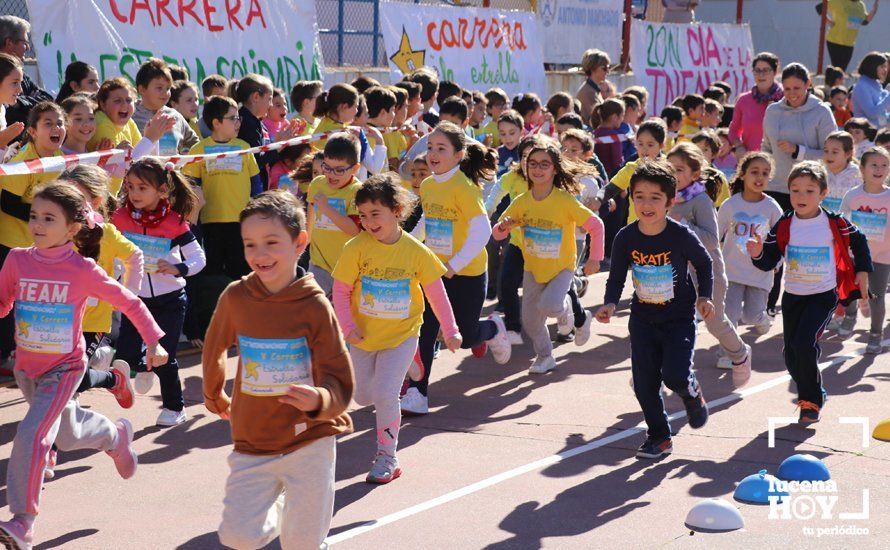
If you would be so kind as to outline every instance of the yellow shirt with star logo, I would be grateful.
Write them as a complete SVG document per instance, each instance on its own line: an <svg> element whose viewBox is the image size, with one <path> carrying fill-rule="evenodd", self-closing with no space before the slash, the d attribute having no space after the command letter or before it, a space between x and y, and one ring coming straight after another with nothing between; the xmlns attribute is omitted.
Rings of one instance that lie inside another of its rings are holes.
<svg viewBox="0 0 890 550"><path fill-rule="evenodd" d="M310 257L313 264L329 272L333 272L345 245L353 236L349 235L336 226L328 216L324 215L315 203L315 197L321 192L327 197L329 205L340 214L348 216L358 216L358 211L355 202L355 195L362 184L355 178L341 188L333 188L329 183L326 176L318 176L311 181L308 190L307 197L310 208L309 222L310 244Z"/></svg>
<svg viewBox="0 0 890 550"><path fill-rule="evenodd" d="M398 241L392 244L384 244L366 232L362 232L347 243L333 272L334 279L353 286L351 307L356 325L365 339L355 346L369 352L395 348L411 336L419 336L425 306L421 286L432 283L446 273L446 268L433 252L406 232L402 232Z"/></svg>
<svg viewBox="0 0 890 550"><path fill-rule="evenodd" d="M242 154L233 157L210 159L186 165L182 170L185 175L200 179L206 202L200 213L200 222L205 223L237 223L241 212L250 200L251 178L260 173L254 154ZM225 143L217 143L211 136L195 144L189 151L189 155L200 155L242 150L251 148L246 142L237 138Z"/></svg>
<svg viewBox="0 0 890 550"><path fill-rule="evenodd" d="M41 184L54 180L58 177L59 172L51 172L47 173L41 173L6 176L0 177L0 188L4 191L20 197L24 203L31 203L34 189ZM33 242L31 234L28 228L28 222L0 211L0 244L9 248L32 246ZM33 160L41 157L33 143L29 143L10 159L10 163ZM63 156L62 150L57 150L52 156Z"/></svg>
<svg viewBox="0 0 890 550"><path fill-rule="evenodd" d="M421 183L420 194L425 221L425 243L439 258L443 262L447 262L463 247L469 232L470 221L480 215L487 217L480 188L458 169L449 180L439 183L432 177L427 178ZM466 276L477 276L483 274L487 267L487 253L484 247L479 254L456 274Z"/></svg>
<svg viewBox="0 0 890 550"><path fill-rule="evenodd" d="M547 283L563 270L574 270L577 253L575 239L576 228L582 225L593 215L592 211L581 204L576 197L561 189L553 188L550 194L542 200L535 199L530 191L521 195L506 209L500 218L508 217L519 222L522 234L522 248L526 271L531 272L537 282L541 284Z"/></svg>

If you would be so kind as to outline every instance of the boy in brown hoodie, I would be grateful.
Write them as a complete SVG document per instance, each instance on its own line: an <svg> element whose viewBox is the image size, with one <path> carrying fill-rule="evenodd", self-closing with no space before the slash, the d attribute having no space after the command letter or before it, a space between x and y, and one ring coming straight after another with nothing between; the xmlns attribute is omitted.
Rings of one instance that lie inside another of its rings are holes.
<svg viewBox="0 0 890 550"><path fill-rule="evenodd" d="M267 191L252 199L239 216L246 259L253 272L228 286L220 298L207 333L203 355L205 407L231 422L234 451L228 459L231 472L226 484L223 517L218 533L222 544L234 548L261 548L280 535L283 549L317 549L326 537L333 513L335 458L335 436L352 431L352 421L345 412L353 394L354 382L352 367L333 309L313 277L296 264L306 245L305 216L295 196L283 191ZM239 359L231 401L225 392L227 349L237 343Z"/></svg>

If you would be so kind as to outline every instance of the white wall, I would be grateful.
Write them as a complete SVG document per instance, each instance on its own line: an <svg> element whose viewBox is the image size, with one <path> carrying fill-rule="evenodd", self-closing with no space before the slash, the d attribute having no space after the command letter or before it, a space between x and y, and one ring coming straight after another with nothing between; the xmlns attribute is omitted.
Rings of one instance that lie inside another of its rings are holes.
<svg viewBox="0 0 890 550"><path fill-rule="evenodd" d="M743 20L751 25L752 38L755 51L770 51L779 55L783 64L795 61L802 62L814 72L817 66L820 20L815 10L818 0L744 0ZM874 20L860 31L849 72L854 70L863 56L871 50L890 51L890 5L885 4L880 7ZM696 12L696 19L707 22L735 22L736 0L703 0ZM874 0L866 0L867 8L871 10ZM826 51L824 65L831 64Z"/></svg>

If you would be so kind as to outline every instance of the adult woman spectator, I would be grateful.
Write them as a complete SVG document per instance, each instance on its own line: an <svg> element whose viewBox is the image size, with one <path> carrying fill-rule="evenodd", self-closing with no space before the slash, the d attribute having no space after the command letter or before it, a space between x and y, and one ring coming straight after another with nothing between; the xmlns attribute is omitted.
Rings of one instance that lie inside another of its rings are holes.
<svg viewBox="0 0 890 550"><path fill-rule="evenodd" d="M879 0L875 0L872 10L868 13L865 2L861 0L828 0L828 24L830 28L826 36L826 43L832 66L836 66L846 71L853 54L855 44L861 26L869 25L878 10ZM817 13L821 14L821 1L816 7Z"/></svg>
<svg viewBox="0 0 890 550"><path fill-rule="evenodd" d="M872 125L879 129L888 125L888 121L890 109L890 92L883 88L882 84L886 81L890 67L890 61L886 55L879 52L870 52L862 60L859 65L858 70L860 77L853 88L852 97L854 116L867 118Z"/></svg>
<svg viewBox="0 0 890 550"><path fill-rule="evenodd" d="M746 152L760 150L763 139L763 119L768 106L772 103L779 101L784 97L782 89L775 80L779 65L779 59L776 55L769 52L762 52L755 57L752 63L755 85L750 91L743 93L737 98L729 131L729 140L736 157L741 158ZM722 151L720 155L724 155L729 151Z"/></svg>
<svg viewBox="0 0 890 550"><path fill-rule="evenodd" d="M587 78L576 93L576 97L581 103L581 110L580 115L585 124L589 123L595 106L604 101L601 87L606 80L611 62L607 53L597 49L589 49L582 55L581 68Z"/></svg>

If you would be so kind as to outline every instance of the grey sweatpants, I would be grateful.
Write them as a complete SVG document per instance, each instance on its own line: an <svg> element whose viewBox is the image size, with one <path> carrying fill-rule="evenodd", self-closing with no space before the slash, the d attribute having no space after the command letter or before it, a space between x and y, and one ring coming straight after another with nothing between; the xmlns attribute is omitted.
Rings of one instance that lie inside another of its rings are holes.
<svg viewBox="0 0 890 550"><path fill-rule="evenodd" d="M713 281L712 300L715 310L714 316L704 322L710 334L716 338L721 346L718 355L726 355L734 362L742 361L746 355L745 347L734 326L730 321L725 312L725 304L728 282L725 272L722 256L719 249L711 252L713 271Z"/></svg>
<svg viewBox="0 0 890 550"><path fill-rule="evenodd" d="M566 307L568 290L573 281L573 272L569 270L562 270L553 279L543 284L537 282L531 272L525 271L523 275L523 287L521 319L523 329L532 341L534 350L538 358L551 357L553 348L546 322L548 318L557 317L563 313Z"/></svg>
<svg viewBox="0 0 890 550"><path fill-rule="evenodd" d="M737 327L742 324L759 325L765 323L769 317L766 311L769 291L764 289L733 282L729 282L725 300L725 313L730 322Z"/></svg>
<svg viewBox="0 0 890 550"><path fill-rule="evenodd" d="M870 331L874 333L882 333L886 314L885 297L890 279L890 264L873 263L874 271L869 274L869 290L876 295L876 298L870 299L869 304L871 312L871 324ZM856 318L858 314L858 300L854 300L849 305L845 307L845 316L849 317Z"/></svg>
<svg viewBox="0 0 890 550"><path fill-rule="evenodd" d="M85 371L85 364L66 363L58 365L36 379L30 379L20 370L16 369L14 373L16 381L30 407L18 426L8 464L7 489L10 511L14 514L37 515L39 510L39 501L48 454L53 443L61 450L93 449L107 451L113 449L117 436L117 430L114 424L104 416L92 410L81 408L74 396Z"/></svg>
<svg viewBox="0 0 890 550"><path fill-rule="evenodd" d="M309 272L315 276L316 281L325 293L326 296L330 297L332 293L333 283L333 278L330 272L326 271L325 269L314 264L310 263L309 268Z"/></svg>
<svg viewBox="0 0 890 550"><path fill-rule="evenodd" d="M377 443L378 449L394 457L397 449L401 418L399 399L400 390L408 370L417 350L418 337L412 336L394 348L372 352L363 350L353 345L349 346L355 377L355 392L353 398L360 406L375 405Z"/></svg>

